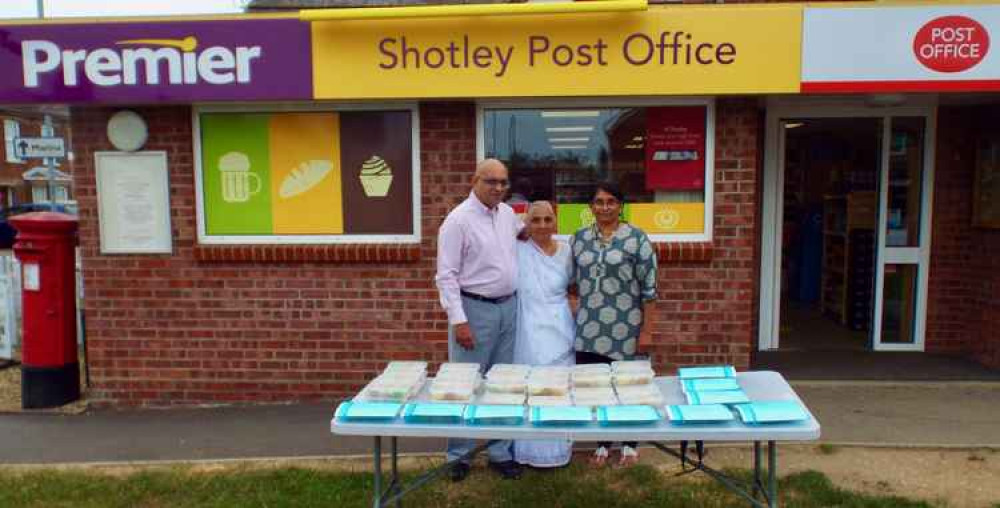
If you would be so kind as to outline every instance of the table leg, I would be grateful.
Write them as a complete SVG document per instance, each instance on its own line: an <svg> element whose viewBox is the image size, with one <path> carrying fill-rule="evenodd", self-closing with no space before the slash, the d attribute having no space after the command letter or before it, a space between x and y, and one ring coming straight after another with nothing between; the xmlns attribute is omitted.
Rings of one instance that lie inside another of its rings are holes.
<svg viewBox="0 0 1000 508"><path fill-rule="evenodd" d="M769 508L777 508L778 504L777 489L777 446L775 441L768 441L768 502Z"/></svg>
<svg viewBox="0 0 1000 508"><path fill-rule="evenodd" d="M762 488L761 466L762 464L762 450L760 441L754 441L753 446L753 476L752 480L753 484L752 489L752 496L756 499Z"/></svg>
<svg viewBox="0 0 1000 508"><path fill-rule="evenodd" d="M392 484L397 490L399 486L398 471L398 449L397 445L398 438L394 436L390 438L391 458L391 464ZM395 508L401 508L402 504L401 500L398 496L394 503Z"/></svg>
<svg viewBox="0 0 1000 508"><path fill-rule="evenodd" d="M382 506L381 500L382 494L382 472L381 463L382 455L381 451L382 441L381 436L375 436L374 439L373 451L374 461L374 483L373 508L381 508Z"/></svg>

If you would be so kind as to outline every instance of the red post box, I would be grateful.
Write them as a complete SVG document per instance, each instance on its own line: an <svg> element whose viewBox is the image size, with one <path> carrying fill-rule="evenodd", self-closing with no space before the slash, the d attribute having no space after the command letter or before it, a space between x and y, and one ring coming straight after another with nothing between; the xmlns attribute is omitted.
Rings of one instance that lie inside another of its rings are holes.
<svg viewBox="0 0 1000 508"><path fill-rule="evenodd" d="M18 231L13 249L22 267L23 330L22 335L22 407L26 409L59 406L78 399L80 395L79 370L77 350L75 283L75 255L77 220L73 216L52 212L35 212L11 218L10 223Z"/></svg>

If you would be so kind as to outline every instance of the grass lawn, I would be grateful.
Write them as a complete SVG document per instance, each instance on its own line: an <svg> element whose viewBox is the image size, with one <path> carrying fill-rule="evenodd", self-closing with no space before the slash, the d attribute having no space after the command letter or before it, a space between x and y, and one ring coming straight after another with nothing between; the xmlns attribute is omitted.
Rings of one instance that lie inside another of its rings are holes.
<svg viewBox="0 0 1000 508"><path fill-rule="evenodd" d="M372 479L370 474L296 468L264 469L231 468L220 472L208 472L178 468L115 476L98 473L47 470L27 472L0 472L0 507L151 507L330 507L339 508L370 506ZM640 507L744 507L748 504L713 482L694 480L698 475L688 475L681 479L666 475L651 467L641 466L628 470L590 471L583 465L556 471L529 471L521 481L502 481L478 468L465 482L455 485L445 480L436 481L404 497L406 507L442 508L446 507L589 508ZM780 483L781 505L787 507L930 507L925 503L894 497L869 496L838 489L821 473L805 472L783 478ZM748 472L734 472L746 476Z"/></svg>

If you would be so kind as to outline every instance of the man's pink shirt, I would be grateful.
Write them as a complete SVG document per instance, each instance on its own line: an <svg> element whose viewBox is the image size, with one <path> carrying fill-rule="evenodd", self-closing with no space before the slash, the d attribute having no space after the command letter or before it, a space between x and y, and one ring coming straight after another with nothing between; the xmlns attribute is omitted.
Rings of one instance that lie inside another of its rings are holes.
<svg viewBox="0 0 1000 508"><path fill-rule="evenodd" d="M492 298L510 295L514 292L517 278L516 251L516 235L524 225L509 205L502 203L490 210L471 192L469 197L449 213L439 230L438 239L436 284L439 290L441 303L448 315L449 323L453 325L468 322L462 306L460 292L464 291Z"/></svg>

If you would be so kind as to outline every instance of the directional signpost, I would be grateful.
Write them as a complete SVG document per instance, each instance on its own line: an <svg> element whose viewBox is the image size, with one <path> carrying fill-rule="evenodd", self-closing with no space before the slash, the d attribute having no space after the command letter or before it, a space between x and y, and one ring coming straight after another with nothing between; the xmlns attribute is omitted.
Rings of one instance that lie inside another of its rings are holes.
<svg viewBox="0 0 1000 508"><path fill-rule="evenodd" d="M15 139L16 153L21 158L64 158L66 154L65 143L63 138L49 137L37 137L29 138L24 137Z"/></svg>

